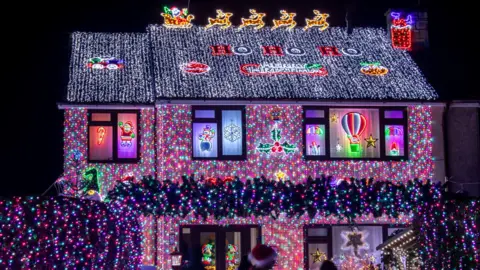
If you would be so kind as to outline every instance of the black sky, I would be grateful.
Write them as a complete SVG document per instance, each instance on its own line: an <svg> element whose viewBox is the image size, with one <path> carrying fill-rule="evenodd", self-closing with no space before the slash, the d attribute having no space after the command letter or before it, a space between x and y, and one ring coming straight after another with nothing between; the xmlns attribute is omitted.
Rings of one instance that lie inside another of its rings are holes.
<svg viewBox="0 0 480 270"><path fill-rule="evenodd" d="M69 34L74 31L113 32L144 31L147 24L162 22L159 13L164 5L187 6L188 0L177 1L129 0L80 0L52 2L39 1L33 2L19 1L4 7L2 36L3 52L2 123L1 142L8 147L2 147L2 169L0 195L39 195L61 174L63 157L63 113L57 109L56 103L62 101L68 80ZM473 83L478 76L474 75L478 47L478 26L473 23L475 16L473 8L469 3L425 0L420 2L429 13L431 51L416 56L422 69L430 81L444 99L453 98L480 98L478 87ZM204 25L208 16L214 16L216 7L231 11L235 14L233 21L236 26L241 17L248 16L248 9L253 8L267 12L267 22L278 16L278 10L283 9L296 11L300 20L310 15L314 8L331 14L329 21L332 26L345 26L345 10L354 0L327 1L283 0L206 1L190 0L190 12L196 15L195 23ZM354 26L386 26L385 12L389 7L398 8L415 7L419 1L369 0L358 0L355 4Z"/></svg>

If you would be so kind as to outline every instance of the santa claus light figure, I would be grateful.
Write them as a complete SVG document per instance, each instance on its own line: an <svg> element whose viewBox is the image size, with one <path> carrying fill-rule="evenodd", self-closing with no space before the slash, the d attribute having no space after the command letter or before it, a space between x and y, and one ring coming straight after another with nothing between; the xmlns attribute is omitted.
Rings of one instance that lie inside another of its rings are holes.
<svg viewBox="0 0 480 270"><path fill-rule="evenodd" d="M123 122L119 122L119 126L121 130L120 138L121 140L121 146L124 147L128 147L132 146L132 141L135 137L135 133L133 132L134 128L133 123L130 121L128 121L124 123Z"/></svg>

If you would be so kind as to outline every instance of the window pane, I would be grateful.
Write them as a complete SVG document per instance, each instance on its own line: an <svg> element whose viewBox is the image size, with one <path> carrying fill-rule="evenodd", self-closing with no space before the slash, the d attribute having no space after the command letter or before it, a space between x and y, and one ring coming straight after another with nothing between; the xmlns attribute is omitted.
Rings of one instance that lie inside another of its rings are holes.
<svg viewBox="0 0 480 270"><path fill-rule="evenodd" d="M346 158L376 158L380 157L380 144L379 115L378 109L358 109L354 108L350 109L341 108L341 109L332 108L330 111L330 125L329 129L330 139L330 153L331 157Z"/></svg>
<svg viewBox="0 0 480 270"><path fill-rule="evenodd" d="M195 110L195 118L215 118L215 110Z"/></svg>
<svg viewBox="0 0 480 270"><path fill-rule="evenodd" d="M306 110L306 115L305 113L306 118L324 118L324 110Z"/></svg>
<svg viewBox="0 0 480 270"><path fill-rule="evenodd" d="M106 122L111 121L111 114L109 113L92 113L92 118L91 116L92 122L99 122L101 121Z"/></svg>
<svg viewBox="0 0 480 270"><path fill-rule="evenodd" d="M258 227L254 227L250 228L250 248L252 249L257 245L257 241L259 236Z"/></svg>
<svg viewBox="0 0 480 270"><path fill-rule="evenodd" d="M403 119L403 112L401 111L385 111L384 115L386 119Z"/></svg>
<svg viewBox="0 0 480 270"><path fill-rule="evenodd" d="M319 269L323 260L327 259L328 255L328 244L324 243L309 243L308 246L308 269Z"/></svg>
<svg viewBox="0 0 480 270"><path fill-rule="evenodd" d="M308 231L308 236L328 236L328 229L326 228L309 228Z"/></svg>
<svg viewBox="0 0 480 270"><path fill-rule="evenodd" d="M137 114L133 113L118 113L118 135L117 144L118 154L118 158L123 159L133 159L137 158L137 141L138 135L137 118Z"/></svg>
<svg viewBox="0 0 480 270"><path fill-rule="evenodd" d="M405 155L404 150L404 127L401 125L385 125L385 144L386 142L385 152L386 156L403 156Z"/></svg>
<svg viewBox="0 0 480 270"><path fill-rule="evenodd" d="M214 158L218 157L217 140L217 123L193 123L193 157L203 157Z"/></svg>
<svg viewBox="0 0 480 270"><path fill-rule="evenodd" d="M222 151L223 155L242 155L243 138L242 133L242 111L238 110L223 110L222 113L222 124L223 136L222 141L223 147Z"/></svg>
<svg viewBox="0 0 480 270"><path fill-rule="evenodd" d="M313 124L310 124L306 125L306 135L305 133L306 139L306 155L309 156L321 156L326 154L325 143L325 125Z"/></svg>
<svg viewBox="0 0 480 270"><path fill-rule="evenodd" d="M113 128L110 126L89 126L89 159L95 161L107 161L113 159Z"/></svg>

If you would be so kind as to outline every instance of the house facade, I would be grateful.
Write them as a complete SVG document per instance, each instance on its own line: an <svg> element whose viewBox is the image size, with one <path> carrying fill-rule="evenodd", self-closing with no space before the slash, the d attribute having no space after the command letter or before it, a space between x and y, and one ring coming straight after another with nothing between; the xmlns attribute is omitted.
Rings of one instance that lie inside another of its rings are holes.
<svg viewBox="0 0 480 270"><path fill-rule="evenodd" d="M158 181L179 180L184 176L249 179L262 176L280 181L300 182L311 176L329 175L336 182L351 178L371 178L401 183L417 178L421 179L444 180L445 174L443 128L444 104L437 102L438 95L426 80L407 51L393 47L387 31L374 28L355 28L351 34L342 28L284 29L218 28L206 29L202 27L175 28L152 24L142 33L73 33L68 90L65 102L58 106L65 111L64 148L64 176L75 181L80 171L93 166L101 172L101 193L106 194L124 175L132 175L138 179L145 175L153 175ZM208 242L217 246L213 262L217 270L231 269L226 255L234 245L238 259L260 241L275 246L279 252L278 269L308 269L315 263L313 254L318 250L329 257L358 252L345 243L345 233L351 230L344 222L331 217L302 218L298 219L242 218L216 220L212 217L204 221L189 215L185 218L144 217L141 222L144 230L143 263L170 270L170 254L176 247L191 261L197 260L204 255ZM394 230L408 226L410 216L402 216L396 219L363 217L356 220L367 241L360 253L373 255L379 264L380 257L375 250Z"/></svg>

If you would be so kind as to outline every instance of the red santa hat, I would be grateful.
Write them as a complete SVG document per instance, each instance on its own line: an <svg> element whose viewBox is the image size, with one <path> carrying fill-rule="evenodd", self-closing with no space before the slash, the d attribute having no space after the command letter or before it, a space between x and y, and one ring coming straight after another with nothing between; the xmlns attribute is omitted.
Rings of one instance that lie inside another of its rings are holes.
<svg viewBox="0 0 480 270"><path fill-rule="evenodd" d="M256 267L263 267L271 265L276 261L277 253L272 247L265 245L261 244L259 244L253 248L248 257L249 260L252 265Z"/></svg>

